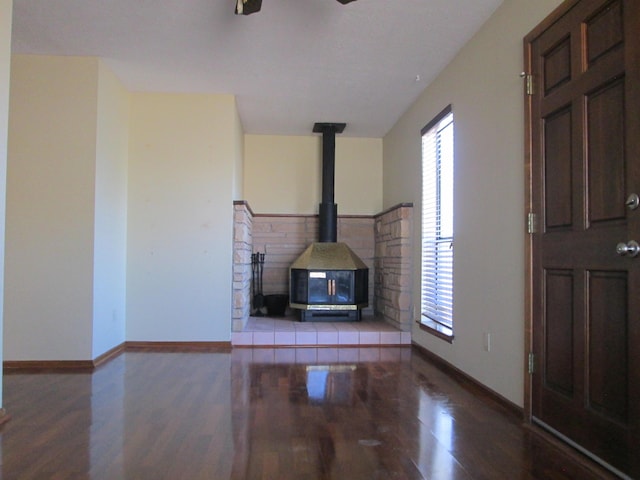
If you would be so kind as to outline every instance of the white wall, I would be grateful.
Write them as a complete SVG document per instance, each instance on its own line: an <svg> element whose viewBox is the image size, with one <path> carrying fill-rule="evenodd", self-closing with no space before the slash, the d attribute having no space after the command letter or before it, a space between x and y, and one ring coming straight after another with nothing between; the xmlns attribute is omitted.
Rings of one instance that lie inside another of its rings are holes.
<svg viewBox="0 0 640 480"><path fill-rule="evenodd" d="M4 358L2 345L3 331L3 301L4 283L5 223L7 144L9 97L10 67L11 62L10 51L11 47L12 15L12 0L0 0L0 359ZM0 369L0 408L3 404L2 373Z"/></svg>
<svg viewBox="0 0 640 480"><path fill-rule="evenodd" d="M82 360L92 358L92 307L94 224L94 182L95 178L98 60L94 58L30 56L17 55L12 58L10 99L6 227L4 357L8 360Z"/></svg>
<svg viewBox="0 0 640 480"><path fill-rule="evenodd" d="M455 207L454 308L455 342L451 345L423 331L415 324L412 332L414 341L427 348L516 404L523 405L524 335L524 128L523 85L519 74L523 68L523 37L559 4L561 0L506 0L476 35L408 110L384 139L383 195L385 208L401 202L414 202L417 226L421 215L420 130L448 104L452 104L455 122ZM420 231L416 227L414 241L414 283L420 285ZM483 333L492 333L491 352L484 352ZM420 310L420 300L417 294L414 298L414 309L417 320Z"/></svg>
<svg viewBox="0 0 640 480"><path fill-rule="evenodd" d="M297 136L245 135L245 151L244 196L255 213L301 214L317 214L321 196L322 140L321 135ZM379 213L382 208L382 139L355 138L336 136L335 198L339 214L368 215Z"/></svg>
<svg viewBox="0 0 640 480"><path fill-rule="evenodd" d="M129 131L129 94L102 61L99 63L95 193L95 222L93 270L93 336L92 359L125 342L126 302L126 245L127 199L127 174Z"/></svg>
<svg viewBox="0 0 640 480"><path fill-rule="evenodd" d="M133 93L132 98L128 182L127 341L229 341L231 326L232 244L234 171L238 155L236 108L234 97L229 95L202 95L147 93Z"/></svg>

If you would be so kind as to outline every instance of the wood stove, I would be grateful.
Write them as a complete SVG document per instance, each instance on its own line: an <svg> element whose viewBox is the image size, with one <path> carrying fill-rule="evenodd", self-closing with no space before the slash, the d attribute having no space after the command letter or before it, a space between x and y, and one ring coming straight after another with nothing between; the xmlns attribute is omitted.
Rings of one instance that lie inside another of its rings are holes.
<svg viewBox="0 0 640 480"><path fill-rule="evenodd" d="M319 207L319 242L311 244L290 267L290 307L300 310L300 320L356 321L361 319L361 309L368 305L368 267L345 243L337 242L337 206L334 202L335 148L335 134L344 131L345 123L315 123L313 131L323 134L323 150L322 202Z"/></svg>

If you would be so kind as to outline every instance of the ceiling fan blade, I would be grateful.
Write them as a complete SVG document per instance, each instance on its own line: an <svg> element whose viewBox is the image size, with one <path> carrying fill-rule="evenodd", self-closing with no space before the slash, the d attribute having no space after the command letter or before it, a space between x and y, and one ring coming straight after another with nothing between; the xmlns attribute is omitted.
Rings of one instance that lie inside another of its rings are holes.
<svg viewBox="0 0 640 480"><path fill-rule="evenodd" d="M249 15L253 13L257 12L261 10L262 0L236 0L235 15ZM352 2L356 0L336 0L340 3L344 5Z"/></svg>
<svg viewBox="0 0 640 480"><path fill-rule="evenodd" d="M260 11L262 3L262 0L237 0L235 11L235 15L248 15Z"/></svg>

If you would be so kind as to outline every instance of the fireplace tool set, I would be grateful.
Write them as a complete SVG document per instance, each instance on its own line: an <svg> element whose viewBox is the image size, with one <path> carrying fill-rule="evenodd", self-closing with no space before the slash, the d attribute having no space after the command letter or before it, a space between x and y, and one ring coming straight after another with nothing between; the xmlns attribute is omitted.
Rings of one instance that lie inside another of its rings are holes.
<svg viewBox="0 0 640 480"><path fill-rule="evenodd" d="M265 305L265 301L263 291L263 270L265 255L265 253L252 253L251 259L252 267L252 273L253 311L252 315L258 317L263 316L262 309Z"/></svg>

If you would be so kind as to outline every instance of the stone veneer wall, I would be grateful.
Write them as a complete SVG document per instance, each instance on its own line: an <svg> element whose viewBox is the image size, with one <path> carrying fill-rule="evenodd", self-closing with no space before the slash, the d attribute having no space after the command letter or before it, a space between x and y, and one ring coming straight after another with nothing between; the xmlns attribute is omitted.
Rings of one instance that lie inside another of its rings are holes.
<svg viewBox="0 0 640 480"><path fill-rule="evenodd" d="M247 203L242 201L236 201L234 204L234 242L233 265L233 301L232 324L232 331L241 331L244 327L250 315L251 303L251 284L252 272L251 257L253 250L252 233L253 213Z"/></svg>
<svg viewBox="0 0 640 480"><path fill-rule="evenodd" d="M388 322L403 331L410 331L413 319L412 252L413 204L399 204L375 216L375 312Z"/></svg>
<svg viewBox="0 0 640 480"><path fill-rule="evenodd" d="M362 311L366 316L374 313L401 330L410 331L412 318L412 242L413 204L400 204L374 216L338 216L338 240L347 243L369 268L369 307ZM252 274L251 253L266 253L263 275L263 294L288 293L289 283L289 266L309 245L318 240L318 215L300 215L254 214L246 201L234 201L233 305L232 331L242 331L251 313L251 280Z"/></svg>

